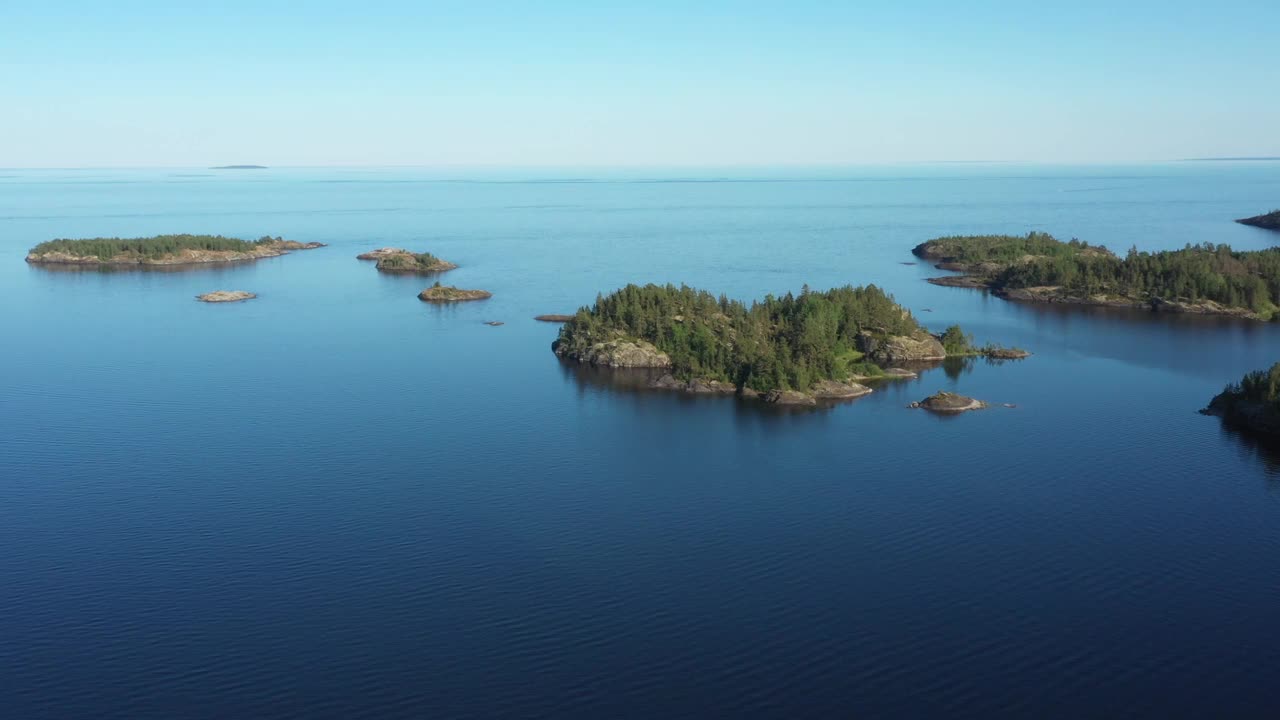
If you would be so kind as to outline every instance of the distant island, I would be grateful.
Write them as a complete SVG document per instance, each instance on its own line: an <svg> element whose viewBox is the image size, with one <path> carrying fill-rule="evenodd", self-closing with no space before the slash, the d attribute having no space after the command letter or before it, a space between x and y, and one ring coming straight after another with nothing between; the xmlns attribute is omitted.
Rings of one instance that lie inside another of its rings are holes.
<svg viewBox="0 0 1280 720"><path fill-rule="evenodd" d="M142 266L155 265L191 265L252 260L283 255L291 251L324 247L323 243L313 242L305 243L267 236L252 241L213 235L178 234L138 238L57 239L39 244L29 251L25 261L34 264L70 265Z"/></svg>
<svg viewBox="0 0 1280 720"><path fill-rule="evenodd" d="M219 290L197 296L196 299L201 302L212 303L220 303L239 302L256 298L258 296L252 292L242 291L231 291Z"/></svg>
<svg viewBox="0 0 1280 720"><path fill-rule="evenodd" d="M434 274L456 269L457 265L439 258L427 252L417 253L405 249L388 247L378 249L358 255L357 260L376 260L376 269L383 272L413 274Z"/></svg>
<svg viewBox="0 0 1280 720"><path fill-rule="evenodd" d="M989 348L976 348L957 326L938 336L930 335L908 312L877 287L843 287L817 293L806 288L798 295L771 296L750 305L686 286L629 285L582 309L563 326L551 349L560 357L582 363L619 368L647 368L665 371L651 386L697 393L736 394L779 404L813 404L820 399L846 399L872 392L862 381L914 375L893 365L904 362L944 360L947 356L982 354Z"/></svg>
<svg viewBox="0 0 1280 720"><path fill-rule="evenodd" d="M1234 157L1216 157L1194 158L1188 158L1181 160L1184 162L1218 162L1233 161L1237 162L1246 161L1280 161L1280 156L1238 156Z"/></svg>
<svg viewBox="0 0 1280 720"><path fill-rule="evenodd" d="M433 286L423 290L418 296L423 302L441 303L447 303L487 299L492 297L492 293L483 290L467 289L461 289L450 286L443 286L437 281Z"/></svg>
<svg viewBox="0 0 1280 720"><path fill-rule="evenodd" d="M1226 245L1189 245L1180 250L1147 253L1133 249L1122 259L1105 248L1076 240L1062 242L1045 233L1032 233L1025 236L1000 235L941 237L914 247L913 254L937 263L937 268L958 271L966 274L928 279L932 284L987 289L1006 300L1138 308L1156 311L1234 316L1267 321L1280 314L1280 248L1236 252Z"/></svg>
<svg viewBox="0 0 1280 720"><path fill-rule="evenodd" d="M1236 220L1237 223L1272 230L1280 230L1280 210L1274 210L1274 211L1261 215Z"/></svg>
<svg viewBox="0 0 1280 720"><path fill-rule="evenodd" d="M1257 371L1246 374L1239 383L1228 385L1222 393L1214 397L1202 413L1221 417L1226 422L1258 432L1280 436L1280 363L1276 363L1268 371Z"/></svg>
<svg viewBox="0 0 1280 720"><path fill-rule="evenodd" d="M268 169L267 166L247 164L243 164L241 165L234 165L214 166L209 169L215 170L247 170Z"/></svg>

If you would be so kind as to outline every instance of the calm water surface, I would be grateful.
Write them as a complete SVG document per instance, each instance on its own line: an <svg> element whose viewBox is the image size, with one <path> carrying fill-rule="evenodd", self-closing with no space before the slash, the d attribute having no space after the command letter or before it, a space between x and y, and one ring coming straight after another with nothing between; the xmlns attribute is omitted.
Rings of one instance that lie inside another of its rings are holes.
<svg viewBox="0 0 1280 720"><path fill-rule="evenodd" d="M0 171L0 709L11 718L690 717L1275 717L1280 714L1280 454L1194 413L1230 379L1280 360L1280 325L1014 305L970 291L928 285L909 248L938 234L1044 230L1111 246L1152 250L1211 240L1253 250L1280 242L1280 236L1229 222L1280 205L1280 163L1204 163L1105 168L968 165L823 170L697 171L156 170ZM1027 362L934 370L855 402L807 413L776 413L732 400L629 391L609 376L562 367L548 349L558 327L530 320L537 313L567 312L628 282L684 282L743 299L850 283L883 285L934 330L959 322L979 338L1033 349ZM25 265L25 249L47 238L168 233L279 234L330 246L248 265L177 272L56 272ZM414 299L423 279L381 276L354 255L385 244L428 250L461 265L446 281L495 293L488 302L433 308ZM941 388L1015 406L943 420L903 406ZM251 289L260 299L227 307L198 304L192 296L215 289Z"/></svg>

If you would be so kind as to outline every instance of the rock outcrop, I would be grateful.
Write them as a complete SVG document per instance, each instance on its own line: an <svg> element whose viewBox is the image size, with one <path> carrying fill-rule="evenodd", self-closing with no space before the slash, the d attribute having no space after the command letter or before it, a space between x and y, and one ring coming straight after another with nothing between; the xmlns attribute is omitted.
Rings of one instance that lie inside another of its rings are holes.
<svg viewBox="0 0 1280 720"><path fill-rule="evenodd" d="M938 339L924 331L918 331L909 336L880 336L864 331L857 338L857 349L873 361L881 365L907 361L936 360L945 359L946 353L942 344Z"/></svg>
<svg viewBox="0 0 1280 720"><path fill-rule="evenodd" d="M593 365L617 368L670 368L672 364L668 355L646 341L635 339L618 338L604 342L596 343L579 352L570 352L559 340L553 346L553 350L559 356Z"/></svg>
<svg viewBox="0 0 1280 720"><path fill-rule="evenodd" d="M863 396L871 393L872 389L855 382L839 382L831 380L819 380L812 389L811 394L818 399L850 399Z"/></svg>
<svg viewBox="0 0 1280 720"><path fill-rule="evenodd" d="M230 291L220 290L196 296L197 301L212 303L238 302L256 298L256 294L245 291Z"/></svg>
<svg viewBox="0 0 1280 720"><path fill-rule="evenodd" d="M813 395L791 390L775 390L762 394L761 399L770 404L783 405L809 406L816 405L816 400Z"/></svg>
<svg viewBox="0 0 1280 720"><path fill-rule="evenodd" d="M698 394L733 394L737 392L737 388L731 383L721 381L696 378L686 382L680 380L668 373L661 376L649 384L650 388L669 390L674 390Z"/></svg>
<svg viewBox="0 0 1280 720"><path fill-rule="evenodd" d="M936 413L951 414L980 409L988 407L986 403L969 397L945 391L941 391L917 403L911 403L912 408L922 408Z"/></svg>

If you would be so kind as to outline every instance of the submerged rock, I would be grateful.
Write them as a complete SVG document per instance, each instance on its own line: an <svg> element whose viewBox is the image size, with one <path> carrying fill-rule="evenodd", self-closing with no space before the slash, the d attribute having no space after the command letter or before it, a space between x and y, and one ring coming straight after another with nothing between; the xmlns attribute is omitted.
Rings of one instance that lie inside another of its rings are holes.
<svg viewBox="0 0 1280 720"><path fill-rule="evenodd" d="M1023 359L1032 355L1027 351L1016 348L990 348L982 351L983 355L989 358L996 359Z"/></svg>
<svg viewBox="0 0 1280 720"><path fill-rule="evenodd" d="M256 294L245 291L230 291L220 290L196 296L197 301L209 303L216 303L237 302L257 298Z"/></svg>

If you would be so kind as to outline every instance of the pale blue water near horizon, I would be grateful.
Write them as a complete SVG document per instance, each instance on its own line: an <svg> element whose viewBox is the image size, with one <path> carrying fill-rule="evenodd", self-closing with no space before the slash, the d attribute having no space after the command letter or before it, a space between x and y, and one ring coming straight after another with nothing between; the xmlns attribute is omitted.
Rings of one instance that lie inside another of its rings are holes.
<svg viewBox="0 0 1280 720"><path fill-rule="evenodd" d="M1212 240L1248 250L1280 244L1280 235L1230 222L1280 205L1280 163L1177 163L1128 167L1048 167L992 164L765 170L504 170L346 169L0 170L0 708L12 718L333 717L1274 717L1279 710L1280 454L1195 413L1229 380L1280 360L1280 325L1017 305L965 290L928 285L909 248L937 234L1044 231L1123 249L1163 249ZM740 401L632 391L560 364L548 349L558 329L531 316L571 310L624 283L684 282L742 299L849 283L882 285L934 330L958 322L980 339L1024 346L1037 353L1025 362L932 371L854 402L806 413L776 413ZM25 249L47 238L168 233L274 234L330 246L246 265L175 272L57 272L25 265ZM428 250L460 264L447 283L492 290L492 300L439 309L417 301L424 279L381 276L355 254L385 244ZM1017 406L941 420L904 406L940 388ZM206 306L192 296L221 288L257 291L252 303Z"/></svg>

